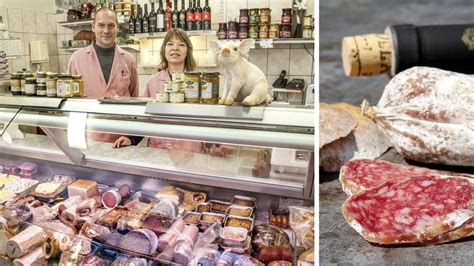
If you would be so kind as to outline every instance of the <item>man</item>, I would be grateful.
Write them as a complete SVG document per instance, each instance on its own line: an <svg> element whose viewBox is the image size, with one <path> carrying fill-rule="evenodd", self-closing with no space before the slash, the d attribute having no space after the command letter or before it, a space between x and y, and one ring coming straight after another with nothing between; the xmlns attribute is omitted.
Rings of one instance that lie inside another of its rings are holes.
<svg viewBox="0 0 474 266"><path fill-rule="evenodd" d="M97 11L92 27L96 39L91 46L80 49L72 54L68 66L68 73L82 75L84 82L84 93L87 98L99 99L116 96L123 97L136 97L138 94L138 76L135 61L133 55L117 46L115 40L119 28L116 13L108 8L102 8Z"/></svg>
<svg viewBox="0 0 474 266"><path fill-rule="evenodd" d="M117 46L115 40L119 27L116 13L112 10L104 7L100 9L96 12L94 21L92 27L96 40L90 46L80 49L72 54L68 66L68 73L81 75L84 82L84 93L87 98L97 99L101 99L105 97L138 97L138 76L135 61L133 55ZM96 141L109 142L114 142L120 135L101 133L93 133L89 135Z"/></svg>

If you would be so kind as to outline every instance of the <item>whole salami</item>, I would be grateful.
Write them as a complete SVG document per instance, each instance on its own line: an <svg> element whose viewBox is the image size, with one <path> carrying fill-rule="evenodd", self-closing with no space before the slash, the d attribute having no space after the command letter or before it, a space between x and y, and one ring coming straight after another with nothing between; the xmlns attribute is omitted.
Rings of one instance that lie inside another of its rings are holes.
<svg viewBox="0 0 474 266"><path fill-rule="evenodd" d="M342 207L343 215L348 223L369 242L384 244L419 243L429 242L443 234L457 229L474 217L474 180L461 176L440 175L436 176L426 175L427 176L409 177L389 180L381 185L354 195L345 201ZM441 243L446 241L440 238Z"/></svg>
<svg viewBox="0 0 474 266"><path fill-rule="evenodd" d="M400 154L409 159L427 163L435 163L453 165L474 166L474 128L473 124L474 118L474 77L449 71L426 67L414 67L399 73L388 83L378 104L374 107L364 108L367 115L375 120L376 124L380 127Z"/></svg>

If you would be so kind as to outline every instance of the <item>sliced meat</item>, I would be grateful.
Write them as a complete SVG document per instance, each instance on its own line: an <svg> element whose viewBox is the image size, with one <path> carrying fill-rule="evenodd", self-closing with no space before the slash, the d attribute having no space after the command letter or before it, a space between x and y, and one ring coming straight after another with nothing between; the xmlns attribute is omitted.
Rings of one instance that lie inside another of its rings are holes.
<svg viewBox="0 0 474 266"><path fill-rule="evenodd" d="M427 176L409 177L389 180L381 185L371 189L354 195L345 201L342 207L343 215L348 223L369 242L384 244L416 243L425 242L459 227L474 216L474 180L460 176L425 175Z"/></svg>

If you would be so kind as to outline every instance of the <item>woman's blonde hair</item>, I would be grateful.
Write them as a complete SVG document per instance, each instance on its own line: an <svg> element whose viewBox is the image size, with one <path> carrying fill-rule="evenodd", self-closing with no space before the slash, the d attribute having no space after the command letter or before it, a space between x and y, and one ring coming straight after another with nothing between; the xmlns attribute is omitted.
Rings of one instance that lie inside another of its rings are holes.
<svg viewBox="0 0 474 266"><path fill-rule="evenodd" d="M161 62L159 65L159 70L164 70L168 68L168 62L165 56L165 49L166 45L171 39L175 38L185 43L187 48L187 51L184 64L184 71L192 71L196 69L197 65L196 61L193 56L193 46L190 40L185 31L178 29L172 29L164 37L160 52L160 56Z"/></svg>

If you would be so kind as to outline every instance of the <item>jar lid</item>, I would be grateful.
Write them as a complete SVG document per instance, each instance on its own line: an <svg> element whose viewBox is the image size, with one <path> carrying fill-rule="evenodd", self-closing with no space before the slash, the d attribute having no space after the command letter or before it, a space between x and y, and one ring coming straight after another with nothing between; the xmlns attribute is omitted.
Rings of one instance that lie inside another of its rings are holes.
<svg viewBox="0 0 474 266"><path fill-rule="evenodd" d="M58 75L58 73L50 72L48 72L47 75L48 78L56 78Z"/></svg>
<svg viewBox="0 0 474 266"><path fill-rule="evenodd" d="M211 76L220 75L220 72L206 72L202 74L205 76Z"/></svg>
<svg viewBox="0 0 474 266"><path fill-rule="evenodd" d="M46 84L44 83L39 83L41 84L37 84L37 87L46 87Z"/></svg>
<svg viewBox="0 0 474 266"><path fill-rule="evenodd" d="M28 82L32 82L36 83L36 78L32 77L27 77L25 80Z"/></svg>
<svg viewBox="0 0 474 266"><path fill-rule="evenodd" d="M82 77L82 75L72 75L72 78L75 79L81 79Z"/></svg>
<svg viewBox="0 0 474 266"><path fill-rule="evenodd" d="M184 72L185 75L201 75L201 72Z"/></svg>
<svg viewBox="0 0 474 266"><path fill-rule="evenodd" d="M41 72L43 71L39 72L36 72L37 75L44 75L47 73L45 72Z"/></svg>
<svg viewBox="0 0 474 266"><path fill-rule="evenodd" d="M272 10L269 8L262 8L259 10L263 11Z"/></svg>

